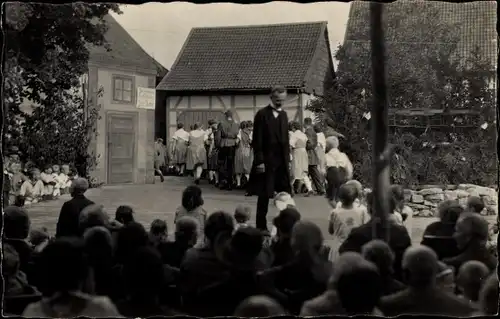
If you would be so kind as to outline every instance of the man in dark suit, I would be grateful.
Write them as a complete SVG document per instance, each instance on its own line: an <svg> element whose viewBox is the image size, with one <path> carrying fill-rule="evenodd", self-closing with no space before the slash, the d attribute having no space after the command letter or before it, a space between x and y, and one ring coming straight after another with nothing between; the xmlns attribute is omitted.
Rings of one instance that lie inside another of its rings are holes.
<svg viewBox="0 0 500 319"><path fill-rule="evenodd" d="M80 236L79 225L79 220L82 210L86 207L95 203L84 196L84 194L89 186L88 181L83 178L77 178L72 183L70 190L72 199L64 203L61 209L56 228L56 237Z"/></svg>
<svg viewBox="0 0 500 319"><path fill-rule="evenodd" d="M431 249L422 245L417 245L409 248L404 254L402 263L408 288L394 294L382 298L380 302L380 307L384 315L391 317L405 314L434 315L457 317L464 317L471 316L475 309L467 301L445 291L436 286L436 279L438 268L438 259L436 253Z"/></svg>
<svg viewBox="0 0 500 319"><path fill-rule="evenodd" d="M267 222L266 218L268 211L269 199L273 197L275 192L286 192L291 193L290 176L289 169L290 155L288 121L287 113L282 108L287 95L285 87L274 87L271 91L271 104L259 110L256 114L254 119L253 138L252 145L254 156L251 180L256 193L258 195L256 223L256 227L262 230L267 230Z"/></svg>
<svg viewBox="0 0 500 319"><path fill-rule="evenodd" d="M314 189L318 195L324 195L325 192L324 187L323 177L318 168L319 163L320 165L319 158L317 152L318 141L317 140L317 135L314 129L313 124L311 118L304 118L304 131L308 139L306 146L306 148L308 155L309 166L308 169L310 178L311 178Z"/></svg>
<svg viewBox="0 0 500 319"><path fill-rule="evenodd" d="M230 190L232 189L234 170L235 152L237 144L237 140L239 131L239 125L234 121L232 112L229 110L225 112L225 119L219 123L216 133L215 141L219 150L219 162L223 163L220 168L220 181L221 189L226 188L224 189Z"/></svg>

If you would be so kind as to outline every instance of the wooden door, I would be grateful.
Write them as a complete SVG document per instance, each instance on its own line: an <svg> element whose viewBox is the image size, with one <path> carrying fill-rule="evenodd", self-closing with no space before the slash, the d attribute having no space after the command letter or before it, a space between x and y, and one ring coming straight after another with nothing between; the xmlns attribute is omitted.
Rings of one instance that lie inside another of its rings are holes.
<svg viewBox="0 0 500 319"><path fill-rule="evenodd" d="M108 153L108 184L134 183L135 161L135 140L136 118L134 114L108 114L107 119Z"/></svg>
<svg viewBox="0 0 500 319"><path fill-rule="evenodd" d="M191 126L197 122L202 124L206 130L208 126L208 121L211 119L218 121L222 120L224 116L223 111L217 110L186 110L179 114L178 118L178 122L183 123L185 130L189 131Z"/></svg>

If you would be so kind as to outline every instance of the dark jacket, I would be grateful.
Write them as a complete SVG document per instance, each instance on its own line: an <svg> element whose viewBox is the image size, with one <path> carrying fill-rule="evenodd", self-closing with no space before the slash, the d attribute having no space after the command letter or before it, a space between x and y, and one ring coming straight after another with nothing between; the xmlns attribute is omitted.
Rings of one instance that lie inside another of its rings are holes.
<svg viewBox="0 0 500 319"><path fill-rule="evenodd" d="M79 219L81 211L86 207L90 205L94 204L94 202L88 199L83 195L76 195L70 200L64 203L61 209L56 228L56 237L71 236L80 236L79 225Z"/></svg>
<svg viewBox="0 0 500 319"><path fill-rule="evenodd" d="M161 255L163 263L169 265L173 267L180 268L181 264L188 249L193 247L186 244L176 241L173 242L162 242L158 244L157 248Z"/></svg>
<svg viewBox="0 0 500 319"><path fill-rule="evenodd" d="M218 148L225 147L235 147L237 143L237 138L239 131L239 125L233 120L226 119L219 123L215 136L216 145Z"/></svg>
<svg viewBox="0 0 500 319"><path fill-rule="evenodd" d="M394 269L394 274L396 279L402 279L401 265L403 253L407 248L411 246L411 239L405 227L393 223L389 223L389 232L390 236L389 245L395 254ZM349 235L339 248L339 253L350 251L352 251L360 253L363 245L373 240L373 227L375 222L377 227L382 227L374 217L369 222L358 227L352 229Z"/></svg>
<svg viewBox="0 0 500 319"><path fill-rule="evenodd" d="M469 303L464 300L440 290L436 288L432 290L418 293L410 289L406 289L395 294L388 296L382 297L380 304L380 308L385 315L390 317L403 314L434 315L440 315L458 317L466 317L471 315L475 310Z"/></svg>
<svg viewBox="0 0 500 319"><path fill-rule="evenodd" d="M455 239L453 237L455 230L455 224L443 223L441 221L437 221L427 226L424 232L421 244L426 246L434 250L438 256L440 260L454 256L458 255L460 251L457 246Z"/></svg>
<svg viewBox="0 0 500 319"><path fill-rule="evenodd" d="M466 248L465 251L458 255L450 258L443 259L443 262L449 265L454 267L455 271L458 271L461 266L468 261L474 260L479 261L485 264L490 270L490 271L494 271L497 267L498 261L485 246L475 245Z"/></svg>
<svg viewBox="0 0 500 319"><path fill-rule="evenodd" d="M307 143L306 144L306 148L308 156L308 163L310 166L315 165L319 165L319 158L317 152L317 144L318 146L317 138L317 134L312 126L309 126L305 128L305 133L308 139Z"/></svg>

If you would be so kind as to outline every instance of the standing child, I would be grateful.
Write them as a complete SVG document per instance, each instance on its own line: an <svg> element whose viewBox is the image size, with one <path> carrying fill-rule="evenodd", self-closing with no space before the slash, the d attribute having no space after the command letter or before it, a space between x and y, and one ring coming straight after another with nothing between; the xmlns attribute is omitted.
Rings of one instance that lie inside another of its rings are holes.
<svg viewBox="0 0 500 319"><path fill-rule="evenodd" d="M53 199L54 195L54 187L57 183L52 174L53 173L52 169L52 165L47 165L44 170L41 174L41 179L44 185L43 192L43 197L46 201L47 200Z"/></svg>
<svg viewBox="0 0 500 319"><path fill-rule="evenodd" d="M56 184L54 186L54 190L53 194L55 198L58 198L61 194L61 189L63 185L63 182L60 177L60 173L61 173L59 165L56 164L52 166L52 177L56 182Z"/></svg>
<svg viewBox="0 0 500 319"><path fill-rule="evenodd" d="M251 211L250 207L241 205L238 205L234 213L234 217L236 222L235 229L235 233L239 228L248 227L248 222L250 218Z"/></svg>
<svg viewBox="0 0 500 319"><path fill-rule="evenodd" d="M413 210L405 204L404 191L403 187L399 185L391 185L391 189L392 199L391 201L393 210L393 216L389 216L397 223L406 227L409 234L411 235L412 233Z"/></svg>
<svg viewBox="0 0 500 319"><path fill-rule="evenodd" d="M158 219L155 219L151 224L150 229L149 236L151 244L156 248L161 244L167 242L168 236L168 229L166 221Z"/></svg>
<svg viewBox="0 0 500 319"><path fill-rule="evenodd" d="M65 164L61 166L61 171L59 174L58 180L60 181L61 185L61 193L64 194L68 194L71 183L72 182L69 175L70 173L70 168L68 164Z"/></svg>
<svg viewBox="0 0 500 319"><path fill-rule="evenodd" d="M181 218L185 216L191 217L197 220L199 225L199 231L198 240L197 244L200 245L204 243L204 238L203 233L207 216L207 212L203 208L204 201L203 201L201 189L197 185L188 186L184 191L182 195L181 206L176 209L175 216L174 224Z"/></svg>

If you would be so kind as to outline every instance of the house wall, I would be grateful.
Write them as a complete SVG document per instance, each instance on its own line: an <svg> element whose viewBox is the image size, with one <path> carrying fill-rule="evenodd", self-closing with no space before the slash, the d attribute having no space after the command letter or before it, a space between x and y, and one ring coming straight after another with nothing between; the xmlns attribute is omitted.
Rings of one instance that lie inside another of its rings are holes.
<svg viewBox="0 0 500 319"><path fill-rule="evenodd" d="M207 124L203 122L207 119L216 118L221 115L226 110L232 110L234 118L239 122L244 121L253 120L256 112L270 103L269 95L265 94L253 94L221 95L214 94L212 95L171 95L166 97L166 116L167 130L166 134L167 138L171 137L176 130L177 121L200 119L204 119L202 123L206 128ZM305 103L310 100L310 95L305 94L289 93L284 108L287 113L289 120L301 121L301 109L305 117L310 116L311 112L305 110ZM187 127L193 123L183 123ZM200 113L206 113L202 117Z"/></svg>
<svg viewBox="0 0 500 319"><path fill-rule="evenodd" d="M91 101L90 105L98 105L100 117L96 125L96 129L98 133L96 139L91 144L89 148L89 152L95 152L98 157L98 163L91 176L104 183L108 183L108 145L107 116L110 114L132 114L136 117L135 138L134 173L133 180L134 183L154 183L154 132L155 122L154 120L155 110L139 109L136 106L136 99L137 87L144 87L155 88L155 73L150 74L142 73L110 67L89 65L89 86ZM131 104L117 103L113 101L113 75L130 76L133 80L133 100ZM102 87L102 95L97 97L98 89Z"/></svg>

